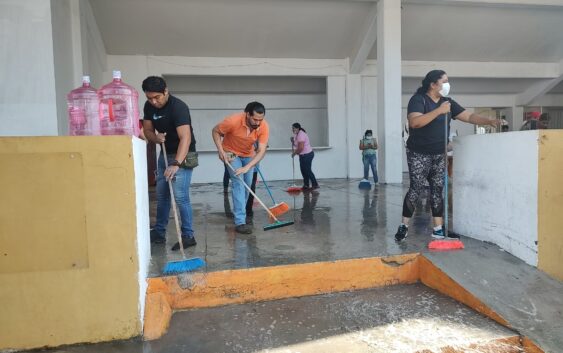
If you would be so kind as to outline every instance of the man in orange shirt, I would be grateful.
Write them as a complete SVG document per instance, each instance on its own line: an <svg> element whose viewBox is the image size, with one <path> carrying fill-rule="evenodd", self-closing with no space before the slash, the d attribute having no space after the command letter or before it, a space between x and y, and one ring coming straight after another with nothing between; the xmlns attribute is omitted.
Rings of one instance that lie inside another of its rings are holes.
<svg viewBox="0 0 563 353"><path fill-rule="evenodd" d="M219 158L223 162L228 161L235 170L228 168L232 182L232 193L234 213L235 229L238 233L251 234L253 229L247 224L245 207L248 196L248 192L237 176L241 176L250 188L254 168L265 155L269 136L269 127L265 119L265 108L260 102L252 102L246 105L244 112L234 114L227 117L212 129L213 139L217 147ZM255 152L255 142L258 142L258 147Z"/></svg>

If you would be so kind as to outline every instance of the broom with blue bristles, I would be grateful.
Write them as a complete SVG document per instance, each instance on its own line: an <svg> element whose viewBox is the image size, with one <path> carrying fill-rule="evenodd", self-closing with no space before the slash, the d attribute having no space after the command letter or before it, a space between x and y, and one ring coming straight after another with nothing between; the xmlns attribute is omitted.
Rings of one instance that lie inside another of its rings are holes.
<svg viewBox="0 0 563 353"><path fill-rule="evenodd" d="M200 258L192 258L188 259L185 254L181 237L181 232L179 223L178 218L177 208L172 185L172 180L168 178L168 184L171 198L171 202L173 207L173 211L179 247L182 256L182 260L176 261L169 261L165 266L163 273L165 275L170 275L177 274L185 272L189 272L199 268L205 265L205 261ZM161 145L163 150L163 156L166 168L168 168L167 155L165 145L163 142Z"/></svg>

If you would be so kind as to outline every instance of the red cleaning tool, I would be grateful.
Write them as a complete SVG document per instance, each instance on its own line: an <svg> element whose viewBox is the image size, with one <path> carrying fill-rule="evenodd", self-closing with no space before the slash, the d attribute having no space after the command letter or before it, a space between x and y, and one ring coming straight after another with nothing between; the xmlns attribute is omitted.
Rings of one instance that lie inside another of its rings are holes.
<svg viewBox="0 0 563 353"><path fill-rule="evenodd" d="M432 250L449 250L464 249L464 244L459 240L433 240L428 244L428 248Z"/></svg>

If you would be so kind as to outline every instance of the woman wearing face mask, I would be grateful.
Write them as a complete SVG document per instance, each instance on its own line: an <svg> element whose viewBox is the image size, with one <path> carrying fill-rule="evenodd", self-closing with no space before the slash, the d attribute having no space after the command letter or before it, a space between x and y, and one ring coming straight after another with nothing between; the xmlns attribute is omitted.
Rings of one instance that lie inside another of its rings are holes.
<svg viewBox="0 0 563 353"><path fill-rule="evenodd" d="M364 167L364 180L368 180L369 176L369 172L370 166L373 174L374 183L378 183L378 179L376 163L377 159L376 154L377 147L378 147L376 139L373 136L372 130L366 130L364 137L360 142L360 146L359 147L362 152L362 159Z"/></svg>
<svg viewBox="0 0 563 353"><path fill-rule="evenodd" d="M413 215L418 198L428 180L430 187L429 199L431 206L434 227L431 236L437 239L442 239L446 236L443 227L443 199L442 194L444 185L445 153L445 128L446 120L449 128L451 119L455 119L472 124L497 126L497 120L481 116L467 111L452 99L447 97L450 91L450 87L447 74L441 70L431 70L422 81L422 85L411 98L408 105L408 113L409 137L407 141L406 151L409 170L410 186L403 203L402 222L395 236L396 241L402 241L407 237L409 220ZM455 234L449 232L448 237L457 238Z"/></svg>
<svg viewBox="0 0 563 353"><path fill-rule="evenodd" d="M296 155L299 155L300 168L304 184L302 188L304 190L318 189L319 187L318 183L314 174L312 171L312 161L314 157L314 152L310 144L308 135L299 123L294 123L292 126L293 137L291 139L293 145L292 158Z"/></svg>

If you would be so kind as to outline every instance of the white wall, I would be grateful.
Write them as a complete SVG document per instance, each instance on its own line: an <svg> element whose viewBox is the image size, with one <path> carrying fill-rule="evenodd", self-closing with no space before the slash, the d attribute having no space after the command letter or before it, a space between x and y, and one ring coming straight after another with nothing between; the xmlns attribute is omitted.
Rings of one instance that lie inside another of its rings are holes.
<svg viewBox="0 0 563 353"><path fill-rule="evenodd" d="M53 57L53 48L50 1L41 0L4 0L0 5L0 46L2 53L0 76L0 136L19 136L57 135L58 131L56 99L55 90L55 75Z"/></svg>
<svg viewBox="0 0 563 353"><path fill-rule="evenodd" d="M73 48L73 13L71 7L74 3L73 0L51 0L52 29L53 33L53 43L54 61L55 79L58 131L60 135L64 135L68 134L68 126L67 103L66 96L68 92L78 86L75 79L74 64L75 48ZM75 49L80 52L80 47Z"/></svg>
<svg viewBox="0 0 563 353"><path fill-rule="evenodd" d="M303 126L312 134L313 143L317 145L325 145L324 141L328 141L327 148L316 148L313 169L318 178L332 178L361 177L363 172L358 143L364 131L369 128L377 132L377 105L376 76L356 76L351 78L346 73L346 61L342 60L265 59L217 58L196 58L129 56L108 55L107 70L104 74L105 81L111 80L111 70L116 69L122 70L124 81L132 85L141 92L141 81L149 75L179 76L183 75L198 76L305 76L326 77L326 95L285 95L282 100L279 95L263 96L267 110L269 101L274 106L281 103L285 105L289 102L297 107L306 107L314 104L314 109L326 109L328 124L327 137L315 134L317 126L307 124ZM213 150L210 131L213 124L232 110L241 110L240 103L250 101L251 95L246 95L178 94L190 107L193 115L200 115L209 120L202 126L194 126L200 152L200 165L193 174L193 183L217 182L222 179L223 167ZM292 165L288 150L275 150L269 150L261 166L266 178L272 180L287 180L292 178ZM272 141L277 145L289 140L290 129L272 132ZM141 109L145 101L141 93L139 105ZM275 110L267 112L268 117L275 115ZM297 178L301 178L296 161ZM349 90L354 90L355 94L346 94ZM318 119L316 112L311 118ZM209 110L211 105L215 105L215 109ZM348 119L352 114L355 119Z"/></svg>
<svg viewBox="0 0 563 353"><path fill-rule="evenodd" d="M89 75L91 78L91 85L96 88L100 87L111 80L111 68L107 68L107 56L105 46L103 41L89 1L87 0L79 0L80 16L80 36L79 40L81 48L81 71L80 75ZM109 70L109 79L103 75ZM74 82L77 85L81 82ZM77 80L81 79L78 76Z"/></svg>
<svg viewBox="0 0 563 353"><path fill-rule="evenodd" d="M147 171L146 146L145 142L133 136L132 142L135 179L136 199L137 245L137 251L139 271L138 270L139 292L139 317L141 321L141 327L143 326L146 291L148 285L147 280L148 276L149 264L151 256L150 238L149 231L150 227L149 220L149 207Z"/></svg>
<svg viewBox="0 0 563 353"><path fill-rule="evenodd" d="M453 168L453 230L461 234L481 240L492 242L531 265L537 266L537 242L538 168L538 131L531 131L465 136L454 140L455 154Z"/></svg>

